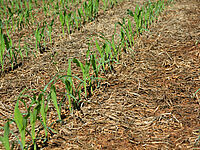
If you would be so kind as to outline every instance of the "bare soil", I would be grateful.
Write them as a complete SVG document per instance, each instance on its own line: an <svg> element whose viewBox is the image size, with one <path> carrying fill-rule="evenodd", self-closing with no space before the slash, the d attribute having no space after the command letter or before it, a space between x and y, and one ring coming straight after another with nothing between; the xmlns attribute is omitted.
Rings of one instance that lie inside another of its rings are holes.
<svg viewBox="0 0 200 150"><path fill-rule="evenodd" d="M183 0L177 1L172 5L167 7L160 17L158 21L151 26L150 31L146 32L136 40L135 47L133 47L134 53L129 52L123 53L121 63L115 65L115 73L111 73L106 76L107 80L103 82L101 88L95 90L94 95L84 102L80 110L75 110L73 116L69 114L69 110L63 110L64 118L62 124L56 123L53 128L59 132L51 136L43 149L148 149L196 149L200 148L200 143L198 139L200 135L200 105L199 92L193 95L200 87L200 0ZM125 1L118 6L110 10L105 14L102 13L96 20L84 26L79 32L72 34L71 39L61 39L56 43L51 52L47 52L36 58L27 58L19 68L0 77L0 110L1 118L13 117L13 112L17 95L25 88L31 88L42 89L57 72L65 72L67 68L67 59L74 57L84 58L84 54L87 49L88 36L103 32L108 38L113 34L116 22L126 16L126 10L130 9L134 10L136 3L142 5L143 1ZM50 118L56 118L56 112L51 112Z"/></svg>

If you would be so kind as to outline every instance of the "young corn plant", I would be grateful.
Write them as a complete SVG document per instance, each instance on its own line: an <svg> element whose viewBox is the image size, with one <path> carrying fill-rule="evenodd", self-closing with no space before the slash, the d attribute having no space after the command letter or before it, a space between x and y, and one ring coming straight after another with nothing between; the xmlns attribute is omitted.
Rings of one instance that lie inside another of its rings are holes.
<svg viewBox="0 0 200 150"><path fill-rule="evenodd" d="M136 30L138 37L142 32L142 23L143 21L141 13L142 11L138 5L137 5L135 9L135 10L134 17L133 15L135 22L136 26Z"/></svg>
<svg viewBox="0 0 200 150"><path fill-rule="evenodd" d="M144 14L145 12L144 17L144 28L147 30L149 27L149 23L150 13L150 9L146 8L148 7L147 5L144 11L145 11Z"/></svg>
<svg viewBox="0 0 200 150"><path fill-rule="evenodd" d="M86 60L85 65L78 60L77 58L73 58L73 60L72 60L77 66L81 68L83 81L84 93L85 91L85 96L86 98L88 94L87 91L87 82L90 87L92 82L91 80L89 72L90 70L90 61Z"/></svg>
<svg viewBox="0 0 200 150"><path fill-rule="evenodd" d="M56 93L56 89L54 85L52 85L51 88L51 98L53 102L55 108L58 114L59 121L60 119L61 121L61 116L60 109L58 105L57 97Z"/></svg>
<svg viewBox="0 0 200 150"><path fill-rule="evenodd" d="M5 37L5 36L2 31L2 28L0 28L0 42L1 40L0 45L0 56L1 70L3 73L4 69L4 55L6 51Z"/></svg>
<svg viewBox="0 0 200 150"><path fill-rule="evenodd" d="M61 24L62 28L63 36L65 35L65 29L64 31L65 21L66 11L63 12L65 13L60 12L59 17Z"/></svg>
<svg viewBox="0 0 200 150"><path fill-rule="evenodd" d="M26 130L26 132L31 136L34 150L36 150L37 149L36 140L38 138L36 135L35 129L36 121L39 120L43 126L45 131L45 137L47 137L47 128L46 119L48 107L48 103L49 101L47 98L47 103L45 106L44 93L45 92L39 93L38 97L34 92L33 95L33 96L26 95L22 95L22 93L27 89L24 89L20 94L18 98L17 105L16 103L14 117L15 117L14 121L15 121L20 132L21 137L21 141L18 140L18 142L23 150L25 143L24 135ZM23 102L27 112L25 114L21 114L20 110L19 109L19 101ZM31 100L31 104L27 107L27 105L23 98L27 98ZM30 122L31 128L31 132L30 132L25 128L27 127L29 122Z"/></svg>
<svg viewBox="0 0 200 150"><path fill-rule="evenodd" d="M22 113L20 112L19 105L19 100L17 100L17 102L15 106L14 115L14 120L19 130L19 131L21 138L21 145L20 145L23 150L25 147L25 138L26 140L25 136L27 124L27 116L24 117Z"/></svg>
<svg viewBox="0 0 200 150"><path fill-rule="evenodd" d="M96 87L94 86L97 86L97 89L100 85L100 82L99 81L104 79L102 78L100 78L100 74L101 68L102 67L100 62L98 58L97 59L97 55L96 52L89 52L91 53L90 56L90 60L92 67L93 71L93 75L90 77L94 82L90 84L89 88L90 88L91 93L93 93L93 91Z"/></svg>
<svg viewBox="0 0 200 150"><path fill-rule="evenodd" d="M78 14L80 19L83 24L85 23L85 15L83 11L84 10L83 5L78 9Z"/></svg>
<svg viewBox="0 0 200 150"><path fill-rule="evenodd" d="M44 34L45 26L46 23L44 21L43 26L39 26L41 25L39 24L35 32L36 46L36 50L39 55L39 51L41 54L42 50L41 52L42 46L42 40L44 40L43 43L45 44L44 36L45 38Z"/></svg>
<svg viewBox="0 0 200 150"><path fill-rule="evenodd" d="M96 53L92 53L94 54L91 54L90 58L93 70L94 74L94 77L97 78L99 77L101 66L101 64L98 64L98 61Z"/></svg>
<svg viewBox="0 0 200 150"><path fill-rule="evenodd" d="M80 23L80 19L78 15L77 16L76 12L75 10L72 14L73 18L73 21L75 25L75 27L78 31Z"/></svg>
<svg viewBox="0 0 200 150"><path fill-rule="evenodd" d="M48 29L48 32L50 43L52 43L52 37L51 39L53 26L54 22L54 19L53 19L50 24L47 25Z"/></svg>
<svg viewBox="0 0 200 150"><path fill-rule="evenodd" d="M108 9L109 5L109 0L102 0L103 2L103 8L104 12Z"/></svg>
<svg viewBox="0 0 200 150"><path fill-rule="evenodd" d="M9 39L8 40L5 35L5 38L6 48L8 52L6 55L10 60L12 70L14 67L14 58L16 60L17 59L15 53L14 49L15 51L15 49L13 45L13 43L11 37L7 31L7 35Z"/></svg>
<svg viewBox="0 0 200 150"><path fill-rule="evenodd" d="M87 4L86 0L83 4L84 12L85 19L87 23L88 22L91 16L91 12L92 8L91 10L92 6L92 5L91 1L93 0L90 0Z"/></svg>
<svg viewBox="0 0 200 150"><path fill-rule="evenodd" d="M128 22L126 26L125 21L125 19L123 19L122 23L118 22L118 23L121 27L121 33L122 31L127 41L129 47L133 47L134 43L135 30L134 32L133 28L134 30L134 26L128 18Z"/></svg>
<svg viewBox="0 0 200 150"><path fill-rule="evenodd" d="M23 56L21 46L21 38L20 38L18 43L19 47L17 51L18 54L19 52L22 62L23 60Z"/></svg>
<svg viewBox="0 0 200 150"><path fill-rule="evenodd" d="M30 117L31 131L31 137L33 142L34 148L34 150L38 149L37 148L36 145L36 141L35 128L36 122L39 112L37 107L39 106L35 107L31 113L30 112Z"/></svg>
<svg viewBox="0 0 200 150"><path fill-rule="evenodd" d="M154 17L153 11L154 9L154 4L153 3L149 3L149 5L148 10L150 15L149 20L149 26L153 23Z"/></svg>
<svg viewBox="0 0 200 150"><path fill-rule="evenodd" d="M23 12L19 12L18 15L19 16L17 20L17 28L19 31L23 29L21 28L24 28L24 20L23 22L24 18L24 13Z"/></svg>
<svg viewBox="0 0 200 150"><path fill-rule="evenodd" d="M84 15L86 19L86 22L93 21L96 16L97 16L99 7L99 0L89 0L87 4L86 0L83 4L84 12L85 14Z"/></svg>
<svg viewBox="0 0 200 150"><path fill-rule="evenodd" d="M119 61L118 57L120 53L121 49L120 51L121 47L121 45L124 45L122 44L123 42L122 38L121 41L119 38L117 42L115 42L116 28L117 23L116 25L115 23L115 31L113 35L112 34L112 39L110 40L106 39L104 35L102 34L103 35L99 37L106 41L106 43L108 43L110 45L112 53L112 61L114 61L118 62Z"/></svg>
<svg viewBox="0 0 200 150"><path fill-rule="evenodd" d="M99 10L99 0L94 0L93 5L93 14L94 20L96 16L97 17Z"/></svg>
<svg viewBox="0 0 200 150"><path fill-rule="evenodd" d="M47 103L45 104L44 94L42 92L38 97L37 105L36 109L38 114L38 110L39 111L42 117L42 121L41 118L38 118L44 127L45 132L45 136L47 139L48 134L48 130L46 129L48 129L46 121L47 121L47 114L48 108L48 104L50 100L51 95L51 91L50 93L47 97ZM35 147L35 143L33 143L34 145ZM33 141L35 142L34 139Z"/></svg>
<svg viewBox="0 0 200 150"><path fill-rule="evenodd" d="M103 47L101 48L97 40L95 38L95 45L97 49L99 54L100 54L99 63L101 64L103 72L104 70L104 73L106 69L105 66L106 68L105 57L105 52Z"/></svg>
<svg viewBox="0 0 200 150"><path fill-rule="evenodd" d="M74 86L72 78L71 64L72 60L70 58L68 61L68 65L67 74L68 78L67 76L63 81L64 82L67 93L67 96L69 105L69 109L72 114L72 100L71 96L73 95L73 86Z"/></svg>
<svg viewBox="0 0 200 150"><path fill-rule="evenodd" d="M80 109L81 95L81 88L83 84L83 80L79 78L76 76L74 76L70 75L70 64L69 64L68 68L67 75L65 75L58 78L62 80L61 81L65 84L66 94L64 96L64 100L66 96L67 97L69 105L68 104L69 108L69 109L72 115L74 109ZM78 79L76 80L81 82L76 86L75 86L73 81L72 78ZM71 60L69 60L68 63L72 63L71 62Z"/></svg>
<svg viewBox="0 0 200 150"><path fill-rule="evenodd" d="M10 146L9 139L10 130L9 127L10 123L11 122L7 121L4 126L4 135L2 136L0 136L0 140L5 148L6 150L10 150Z"/></svg>
<svg viewBox="0 0 200 150"><path fill-rule="evenodd" d="M7 34L3 34L1 28L0 30L0 42L1 40L0 49L1 47L0 52L0 58L1 68L2 66L1 70L4 71L4 62L6 58L8 58L10 62L12 70L14 68L14 64L18 63L17 62L17 53L16 55L17 50L14 46L10 35L9 36L9 31L7 31Z"/></svg>
<svg viewBox="0 0 200 150"><path fill-rule="evenodd" d="M103 50L105 55L104 54L105 58L104 57L106 67L108 67L106 71L112 71L113 69L113 65L112 65L114 61L115 57L114 59L114 55L113 52L112 47L109 40L105 40L102 48L105 50Z"/></svg>
<svg viewBox="0 0 200 150"><path fill-rule="evenodd" d="M71 21L72 17L72 12L68 13L70 14L65 14L65 22L67 27L68 35L72 34L71 33L70 29L72 24L72 19Z"/></svg>
<svg viewBox="0 0 200 150"><path fill-rule="evenodd" d="M155 9L154 14L157 22L158 18L159 14L160 14L159 7L160 2L158 1L156 2L155 3Z"/></svg>
<svg viewBox="0 0 200 150"><path fill-rule="evenodd" d="M32 101L28 109L27 109L29 117L30 117L31 132L31 136L33 144L34 150L38 149L37 148L36 143L36 136L35 129L36 121L39 120L41 121L44 127L45 131L45 136L47 136L46 120L46 114L44 118L44 114L41 112L45 111L45 108L42 107L43 95L44 94L39 94L38 99L34 93L34 96L32 97L27 96L32 100ZM39 116L40 112L43 120L42 122ZM33 106L35 103L35 107Z"/></svg>

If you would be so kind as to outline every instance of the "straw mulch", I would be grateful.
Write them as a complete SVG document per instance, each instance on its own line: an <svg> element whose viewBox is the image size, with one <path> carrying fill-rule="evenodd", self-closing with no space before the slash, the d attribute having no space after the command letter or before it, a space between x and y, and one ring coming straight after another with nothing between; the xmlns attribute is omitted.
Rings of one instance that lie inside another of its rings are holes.
<svg viewBox="0 0 200 150"><path fill-rule="evenodd" d="M107 80L103 82L101 88L95 90L94 95L84 102L80 110L75 110L73 116L69 115L68 110L62 111L64 118L62 124L55 124L53 128L59 132L51 136L48 142L43 145L45 149L186 149L199 148L200 144L199 140L200 134L200 119L199 104L200 106L199 92L193 95L200 87L200 28L199 24L200 20L200 4L198 0L185 0L177 2L171 6L167 7L156 23L152 25L149 32L145 32L142 36L137 39L133 49L134 53L128 51L123 53L120 64L115 65L115 72L111 73L106 76ZM39 63L35 63L29 62L33 68L30 70L27 65L13 72L1 79L2 85L6 87L7 92L2 96L4 109L1 113L5 115L12 115L6 108L10 110L14 109L12 94L19 94L22 83L17 83L18 81L16 76L23 72L26 80L29 75L32 87L38 87L37 81L42 88L49 81L51 76L56 73L54 68L64 69L67 62L62 55L69 57L77 55L78 51L83 52L87 49L84 43L87 41L87 36L98 31L105 31L108 37L112 34L111 31L114 27L110 24L115 22L125 15L124 11L133 7L130 2L124 2L122 5L109 11L105 16L100 16L97 21L85 26L83 32L75 34L71 41L62 41L65 45L58 50L58 54L55 60L59 62L56 67L51 65L48 53L34 61ZM16 87L16 92L7 85L10 80L11 86ZM51 112L51 118L57 117L55 112ZM79 45L77 39L82 39ZM66 48L70 50L65 53ZM11 78L16 79L11 82ZM25 82L24 86L29 84Z"/></svg>

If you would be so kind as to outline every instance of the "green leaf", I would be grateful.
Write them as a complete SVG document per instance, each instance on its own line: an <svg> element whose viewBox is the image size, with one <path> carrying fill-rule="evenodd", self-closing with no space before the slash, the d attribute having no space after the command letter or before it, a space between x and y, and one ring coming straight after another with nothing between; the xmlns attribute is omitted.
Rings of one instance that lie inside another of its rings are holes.
<svg viewBox="0 0 200 150"><path fill-rule="evenodd" d="M9 135L10 131L9 128L9 123L10 125L9 121L7 121L4 126L4 136L0 136L0 140L4 146L6 150L10 150L9 139Z"/></svg>
<svg viewBox="0 0 200 150"><path fill-rule="evenodd" d="M9 126L9 122L8 120L4 127L4 142L6 150L10 150L9 139L9 132L10 134Z"/></svg>
<svg viewBox="0 0 200 150"><path fill-rule="evenodd" d="M34 108L33 112L31 114L30 112L30 117L31 131L31 135L34 142L35 139L35 125L37 118L38 112L37 114L38 111Z"/></svg>
<svg viewBox="0 0 200 150"><path fill-rule="evenodd" d="M17 125L20 131L23 130L23 117L18 107L19 107L19 102L17 99L17 102L15 106L14 114L14 118Z"/></svg>
<svg viewBox="0 0 200 150"><path fill-rule="evenodd" d="M25 133L26 121L23 117L19 109L19 102L17 99L17 102L15 106L14 115L14 119L16 123L19 130L21 136L21 140L23 148L24 148L25 144Z"/></svg>
<svg viewBox="0 0 200 150"><path fill-rule="evenodd" d="M40 110L40 111L42 118L45 131L45 135L47 138L47 131L46 118L46 114L45 103L43 95L40 96L42 97L39 96L38 100L40 103L40 107L41 105Z"/></svg>
<svg viewBox="0 0 200 150"><path fill-rule="evenodd" d="M60 109L59 109L57 101L56 90L54 85L52 85L51 88L51 97L53 101L53 103L57 111L59 119L61 120L61 118Z"/></svg>

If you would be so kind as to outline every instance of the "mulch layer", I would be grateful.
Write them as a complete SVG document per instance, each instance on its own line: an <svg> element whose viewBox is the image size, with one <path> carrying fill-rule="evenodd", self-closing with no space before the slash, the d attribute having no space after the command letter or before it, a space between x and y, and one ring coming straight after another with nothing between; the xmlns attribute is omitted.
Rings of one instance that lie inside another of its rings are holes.
<svg viewBox="0 0 200 150"><path fill-rule="evenodd" d="M172 5L167 7L156 23L153 24L150 30L137 39L133 49L135 53L127 51L122 54L121 63L114 66L115 72L106 75L107 80L103 82L101 87L95 90L94 95L85 101L80 110L75 110L72 116L67 110L61 112L66 115L61 124L57 123L53 128L59 132L51 137L43 149L127 149L196 149L200 148L200 105L199 92L195 93L200 87L200 4L199 0L183 0L177 1ZM56 74L56 70L66 70L67 58L81 56L87 49L87 36L99 32L103 32L108 37L113 34L114 24L126 15L126 9L134 9L135 3L131 2L124 2L119 6L111 10L106 14L99 16L98 20L86 25L82 32L73 34L71 40L62 40L54 50L58 54L53 58L49 57L53 54L48 53L44 54L34 60L28 59L24 66L0 78L1 84L0 83L1 114L3 118L13 115L14 105L15 99L18 93L25 87L38 88L43 87L48 83L52 76ZM51 112L50 118L56 118L56 112ZM53 61L57 63L52 64Z"/></svg>

